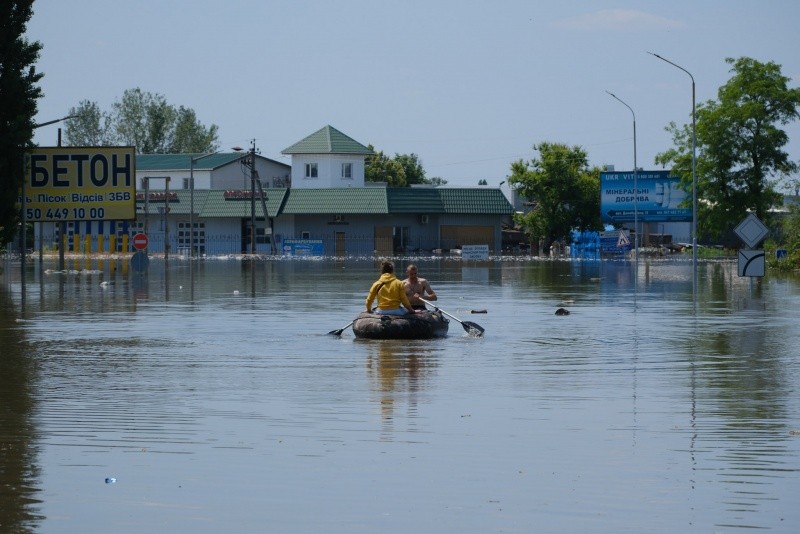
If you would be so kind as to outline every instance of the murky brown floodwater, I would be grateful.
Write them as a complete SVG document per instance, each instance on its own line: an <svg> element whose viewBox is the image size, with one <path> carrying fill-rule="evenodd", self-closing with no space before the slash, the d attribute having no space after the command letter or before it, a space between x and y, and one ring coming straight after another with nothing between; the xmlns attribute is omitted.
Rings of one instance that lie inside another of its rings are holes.
<svg viewBox="0 0 800 534"><path fill-rule="evenodd" d="M576 532L727 532L755 528L787 532L799 529L800 462L800 278L769 276L754 283L737 276L735 263L701 262L697 306L693 305L690 261L641 261L636 285L632 263L500 260L479 264L423 257L416 262L438 292L443 310L485 327L484 338L472 338L453 320L448 338L431 341L360 341L348 330L339 338L326 333L349 324L359 310L377 268L371 260L262 260L254 265L236 259L200 261L191 271L188 262L152 260L147 278L136 276L123 261L69 260L67 273L51 272L55 263L30 264L23 292L18 262L0 262L0 532ZM560 318L552 313L562 305L573 313Z"/></svg>

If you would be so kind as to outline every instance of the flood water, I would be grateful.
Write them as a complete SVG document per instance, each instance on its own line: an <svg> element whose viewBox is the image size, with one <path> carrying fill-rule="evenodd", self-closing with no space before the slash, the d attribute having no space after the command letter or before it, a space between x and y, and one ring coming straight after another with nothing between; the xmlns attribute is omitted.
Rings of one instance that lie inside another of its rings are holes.
<svg viewBox="0 0 800 534"><path fill-rule="evenodd" d="M638 270L628 261L557 261L505 258L479 264L444 258L418 258L414 261L437 292L442 310L486 328L483 338L472 337L453 319L447 338L428 341L368 341L355 339L349 328L339 337L327 333L349 324L361 309L378 267L372 259L324 260L151 260L147 277L133 273L123 260L67 260L67 272L55 272L56 260L30 263L23 287L18 261L0 263L0 531L61 533L230 532L730 532L759 529L787 532L800 530L800 277L769 275L762 279L739 278L735 262L701 262L695 303L691 261L641 259ZM410 261L397 259L399 272ZM560 306L572 314L555 316Z"/></svg>

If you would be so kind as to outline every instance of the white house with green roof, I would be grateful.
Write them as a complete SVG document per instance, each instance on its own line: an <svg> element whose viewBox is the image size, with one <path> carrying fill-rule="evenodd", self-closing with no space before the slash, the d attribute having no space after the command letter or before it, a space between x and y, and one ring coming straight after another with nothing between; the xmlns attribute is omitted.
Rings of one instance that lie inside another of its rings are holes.
<svg viewBox="0 0 800 534"><path fill-rule="evenodd" d="M252 192L250 167L242 164L242 153L143 155L136 156L137 196L135 221L69 222L62 238L55 223L42 225L45 244L53 248L63 241L66 250L76 252L130 252L130 235L145 231L149 238L148 251L161 254L168 246L171 254L189 255L193 244L196 256L252 253L252 222L255 218L255 253L266 254L288 252L294 239L312 243L327 256L415 254L458 248L463 245L487 244L494 253L501 253L502 223L510 221L514 209L498 187L431 187L392 188L364 183L364 163L371 150L331 126L326 126L282 151L292 157L291 165L256 155L256 191ZM194 176L194 188L189 187Z"/></svg>
<svg viewBox="0 0 800 534"><path fill-rule="evenodd" d="M365 159L374 152L328 124L323 128L283 150L282 154L291 156L292 187L298 189L340 188L365 187Z"/></svg>

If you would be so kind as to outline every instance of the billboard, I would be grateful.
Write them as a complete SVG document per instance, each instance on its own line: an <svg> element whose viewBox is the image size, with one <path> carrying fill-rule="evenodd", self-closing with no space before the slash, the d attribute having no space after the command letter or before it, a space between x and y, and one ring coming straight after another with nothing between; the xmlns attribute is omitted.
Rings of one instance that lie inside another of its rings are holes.
<svg viewBox="0 0 800 534"><path fill-rule="evenodd" d="M285 255L296 256L324 256L324 246L322 240L308 239L285 239L283 242L283 250Z"/></svg>
<svg viewBox="0 0 800 534"><path fill-rule="evenodd" d="M135 220L135 147L39 147L28 153L24 188L25 198L19 200L25 211L25 216L28 221L46 222L104 220Z"/></svg>
<svg viewBox="0 0 800 534"><path fill-rule="evenodd" d="M602 223L613 223L633 222L637 215L640 222L686 222L692 220L692 207L679 207L687 200L688 194L680 187L680 177L670 175L670 171L639 171L635 180L634 172L601 172L600 178L601 196L600 202ZM634 181L638 191L634 192Z"/></svg>

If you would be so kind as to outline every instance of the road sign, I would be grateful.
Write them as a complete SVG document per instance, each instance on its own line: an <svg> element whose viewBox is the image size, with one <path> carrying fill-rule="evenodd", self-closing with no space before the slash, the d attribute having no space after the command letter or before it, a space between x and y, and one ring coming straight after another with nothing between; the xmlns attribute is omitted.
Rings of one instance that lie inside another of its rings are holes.
<svg viewBox="0 0 800 534"><path fill-rule="evenodd" d="M143 250L147 248L149 239L146 234L142 233L136 233L133 238L133 245L136 250Z"/></svg>
<svg viewBox="0 0 800 534"><path fill-rule="evenodd" d="M751 213L733 230L749 248L754 248L766 238L769 232L768 228L755 215Z"/></svg>
<svg viewBox="0 0 800 534"><path fill-rule="evenodd" d="M765 273L765 254L763 250L740 250L738 256L738 276L763 277Z"/></svg>
<svg viewBox="0 0 800 534"><path fill-rule="evenodd" d="M137 273L143 273L147 270L149 263L149 259L146 253L140 250L134 253L131 258L131 266L133 270Z"/></svg>

